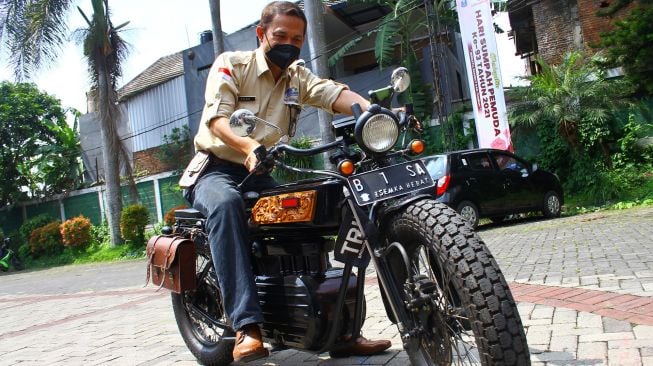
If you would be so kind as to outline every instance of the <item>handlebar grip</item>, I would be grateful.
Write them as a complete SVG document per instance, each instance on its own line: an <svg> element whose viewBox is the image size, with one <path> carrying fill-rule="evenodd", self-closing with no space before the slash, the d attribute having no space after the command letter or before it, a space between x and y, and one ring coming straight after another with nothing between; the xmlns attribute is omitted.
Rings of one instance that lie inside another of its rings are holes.
<svg viewBox="0 0 653 366"><path fill-rule="evenodd" d="M361 107L358 103L354 103L351 105L351 109L354 117L357 119L360 117L363 112Z"/></svg>
<svg viewBox="0 0 653 366"><path fill-rule="evenodd" d="M408 114L405 112L403 111L399 111L396 113L399 118L399 125L402 127L406 126L408 123L408 117L407 119Z"/></svg>

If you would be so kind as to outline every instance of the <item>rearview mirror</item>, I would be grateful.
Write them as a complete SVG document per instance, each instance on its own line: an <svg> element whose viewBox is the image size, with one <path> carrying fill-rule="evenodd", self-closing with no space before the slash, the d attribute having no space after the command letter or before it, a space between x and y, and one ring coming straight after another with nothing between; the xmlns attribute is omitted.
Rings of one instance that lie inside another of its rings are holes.
<svg viewBox="0 0 653 366"><path fill-rule="evenodd" d="M277 126L256 116L254 113L246 109L239 109L232 114L229 120L230 129L236 136L243 137L251 136L259 125L263 123L264 127L269 127L275 130L275 132L282 136L282 130Z"/></svg>
<svg viewBox="0 0 653 366"><path fill-rule="evenodd" d="M392 72L391 79L391 84L394 91L395 92L399 93L403 92L409 88L411 81L407 68L403 67L399 67Z"/></svg>
<svg viewBox="0 0 653 366"><path fill-rule="evenodd" d="M239 109L232 114L229 120L229 124L232 132L239 137L243 137L250 136L254 131L256 129L258 120L252 112L246 109Z"/></svg>

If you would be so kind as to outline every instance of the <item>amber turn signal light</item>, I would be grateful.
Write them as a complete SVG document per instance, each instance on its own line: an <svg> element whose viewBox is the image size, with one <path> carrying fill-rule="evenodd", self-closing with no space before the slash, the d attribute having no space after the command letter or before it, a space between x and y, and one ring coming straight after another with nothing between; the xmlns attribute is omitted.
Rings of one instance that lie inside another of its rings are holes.
<svg viewBox="0 0 653 366"><path fill-rule="evenodd" d="M355 169L355 167L354 163L350 160L345 160L341 161L338 165L338 171L345 176L349 176L354 173Z"/></svg>
<svg viewBox="0 0 653 366"><path fill-rule="evenodd" d="M409 147L410 152L414 154L418 155L424 152L425 150L425 144L423 140L415 139L410 142Z"/></svg>

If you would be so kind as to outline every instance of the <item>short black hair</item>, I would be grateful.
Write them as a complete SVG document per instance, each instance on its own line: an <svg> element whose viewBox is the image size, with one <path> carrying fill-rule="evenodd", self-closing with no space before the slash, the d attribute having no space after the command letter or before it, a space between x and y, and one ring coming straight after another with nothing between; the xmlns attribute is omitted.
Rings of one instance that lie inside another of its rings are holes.
<svg viewBox="0 0 653 366"><path fill-rule="evenodd" d="M288 1L274 1L265 6L263 10L261 15L260 24L264 30L267 30L268 25L272 22L275 16L279 15L283 15L294 16L300 18L304 23L304 34L306 33L307 25L307 19L302 9L296 4L292 2Z"/></svg>

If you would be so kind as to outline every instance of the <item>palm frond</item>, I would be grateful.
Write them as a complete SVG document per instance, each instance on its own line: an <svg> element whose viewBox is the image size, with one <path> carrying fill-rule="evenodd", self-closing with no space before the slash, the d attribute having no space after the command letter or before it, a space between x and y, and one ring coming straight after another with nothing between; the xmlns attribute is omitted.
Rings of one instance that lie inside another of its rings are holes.
<svg viewBox="0 0 653 366"><path fill-rule="evenodd" d="M381 67L386 66L391 64L393 60L395 42L393 42L398 30L398 21L394 18L392 13L390 13L383 18L382 24L379 28L375 43L375 56Z"/></svg>
<svg viewBox="0 0 653 366"><path fill-rule="evenodd" d="M329 66L334 66L348 51L359 43L364 39L377 32L377 29L372 29L366 33L354 38L346 43L342 46L341 46L339 50L329 57L328 62Z"/></svg>
<svg viewBox="0 0 653 366"><path fill-rule="evenodd" d="M68 11L73 0L36 0L30 1L18 0L13 2L12 8L13 16L7 19L4 28L8 31L9 37L8 41L10 53L9 62L13 66L16 79L29 78L32 72L40 67L45 63L54 61L58 55L61 47L65 40L68 30L65 20Z"/></svg>
<svg viewBox="0 0 653 366"><path fill-rule="evenodd" d="M9 0L0 2L0 41L3 41L3 37L6 32L14 25L16 20L20 19L25 7L26 0Z"/></svg>

